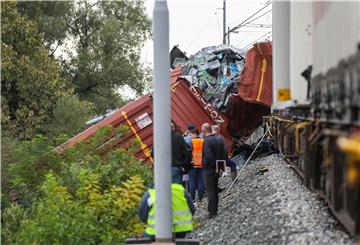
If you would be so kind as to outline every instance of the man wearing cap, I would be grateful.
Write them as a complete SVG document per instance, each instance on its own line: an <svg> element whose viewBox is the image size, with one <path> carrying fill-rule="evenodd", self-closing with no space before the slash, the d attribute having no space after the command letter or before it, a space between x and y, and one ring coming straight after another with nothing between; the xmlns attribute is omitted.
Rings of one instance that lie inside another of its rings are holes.
<svg viewBox="0 0 360 245"><path fill-rule="evenodd" d="M187 132L185 134L184 139L186 143L190 150L192 150L192 139L191 132L194 128L195 130L195 126L191 124L189 126L188 124Z"/></svg>

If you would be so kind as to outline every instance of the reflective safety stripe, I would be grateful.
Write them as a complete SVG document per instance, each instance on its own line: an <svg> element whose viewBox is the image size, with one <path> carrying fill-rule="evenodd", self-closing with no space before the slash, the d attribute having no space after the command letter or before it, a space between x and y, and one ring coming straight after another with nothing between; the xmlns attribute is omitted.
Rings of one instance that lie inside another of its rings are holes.
<svg viewBox="0 0 360 245"><path fill-rule="evenodd" d="M189 211L176 211L174 212L173 213L173 217L180 216L191 215L191 212ZM155 215L149 215L148 218L151 219L155 219Z"/></svg>
<svg viewBox="0 0 360 245"><path fill-rule="evenodd" d="M174 222L175 225L179 225L192 224L192 219L188 220L178 221Z"/></svg>
<svg viewBox="0 0 360 245"><path fill-rule="evenodd" d="M173 222L173 225L183 225L192 224L192 219L188 219L190 220L186 220ZM148 224L149 227L154 228L155 228L155 224Z"/></svg>

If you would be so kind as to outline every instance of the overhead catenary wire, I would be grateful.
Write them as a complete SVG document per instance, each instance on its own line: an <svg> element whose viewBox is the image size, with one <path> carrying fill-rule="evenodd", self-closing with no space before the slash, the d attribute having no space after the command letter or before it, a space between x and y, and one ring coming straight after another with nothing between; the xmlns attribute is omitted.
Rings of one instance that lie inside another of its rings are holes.
<svg viewBox="0 0 360 245"><path fill-rule="evenodd" d="M244 49L246 51L247 48L251 46L251 45L264 38L268 35L271 34L271 31L267 32L266 34L262 35L258 38L252 41L246 45L241 49ZM247 35L246 38L237 43L236 47L237 46L241 46L241 44L245 42L251 35Z"/></svg>
<svg viewBox="0 0 360 245"><path fill-rule="evenodd" d="M209 20L203 27L196 35L187 46L185 50L188 50L196 39L198 39L198 38L202 33L209 25L213 20L214 16L216 16L216 11L213 17L212 15Z"/></svg>
<svg viewBox="0 0 360 245"><path fill-rule="evenodd" d="M245 20L235 27L228 31L227 35L230 35L231 32L235 32L237 30L242 27L245 28L272 28L272 25L266 24L260 24L252 23L255 21L263 17L272 11L272 9L269 10L259 16L255 16L259 13L272 3L269 0L265 5L265 6L260 9L253 14ZM248 39L248 37L241 41L236 45L239 46ZM241 31L240 31L238 32L243 32Z"/></svg>
<svg viewBox="0 0 360 245"><path fill-rule="evenodd" d="M245 23L241 26L238 28L243 27L250 24L254 21L259 19L272 11L272 9L271 9L261 15L255 18L256 19L249 20L249 21Z"/></svg>
<svg viewBox="0 0 360 245"><path fill-rule="evenodd" d="M271 35L271 31L270 31L265 34L261 36L255 40L251 42L242 48L242 49L247 50L247 48L249 48L252 44L256 43L256 42L261 40L269 35Z"/></svg>
<svg viewBox="0 0 360 245"><path fill-rule="evenodd" d="M265 5L265 6L260 9L253 14L242 22L236 26L229 30L227 34L228 34L238 29L242 26L252 18L262 11L263 10L272 3L270 2L272 1L268 1Z"/></svg>

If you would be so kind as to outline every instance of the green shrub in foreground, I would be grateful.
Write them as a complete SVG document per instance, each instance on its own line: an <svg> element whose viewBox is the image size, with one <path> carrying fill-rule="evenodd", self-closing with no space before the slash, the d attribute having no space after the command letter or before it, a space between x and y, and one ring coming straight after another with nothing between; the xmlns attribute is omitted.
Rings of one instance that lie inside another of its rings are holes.
<svg viewBox="0 0 360 245"><path fill-rule="evenodd" d="M119 141L127 129L122 129L103 128L89 141L79 144L60 155L53 151L45 154L41 148L47 149L45 138L38 138L26 143L26 147L19 147L19 161L13 163L11 174L14 179L13 188L27 187L21 194L30 196L32 206L28 209L15 205L5 209L2 224L7 229L2 229L2 242L8 244L119 244L127 237L133 234L142 232L144 228L137 216L137 206L144 190L151 180L151 174L150 167L137 160L127 150L109 147L105 153L100 146L109 145L109 135L113 138L119 136ZM27 162L25 157L27 152L31 157ZM32 164L30 169L26 164ZM32 168L39 169L31 172Z"/></svg>
<svg viewBox="0 0 360 245"><path fill-rule="evenodd" d="M34 205L34 211L33 216L21 221L20 231L16 234L15 241L16 244L119 244L127 237L137 232L142 232L143 227L140 224L136 214L136 207L140 200L144 188L143 181L137 176L133 176L120 186L113 186L108 189L102 190L100 186L98 174L89 174L85 171L81 171L79 176L80 185L75 195L70 194L65 187L60 185L53 174L48 174L45 182L42 188L44 192L44 196Z"/></svg>

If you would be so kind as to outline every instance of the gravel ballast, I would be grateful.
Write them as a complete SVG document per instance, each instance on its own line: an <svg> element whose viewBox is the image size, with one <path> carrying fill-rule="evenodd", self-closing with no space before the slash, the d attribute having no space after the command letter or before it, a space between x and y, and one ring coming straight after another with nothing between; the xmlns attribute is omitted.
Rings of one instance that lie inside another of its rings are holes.
<svg viewBox="0 0 360 245"><path fill-rule="evenodd" d="M297 175L282 158L276 155L266 157L253 160L242 170L237 181L231 190L231 195L226 195L225 191L220 193L219 210L218 215L210 220L206 219L207 209L207 200L200 203L194 217L199 227L188 236L198 239L204 244L356 244L356 241L349 236L331 214L325 202L305 187ZM230 181L229 177L222 177L219 184L224 187L229 185ZM256 174L261 166L267 166L269 171L262 174Z"/></svg>

